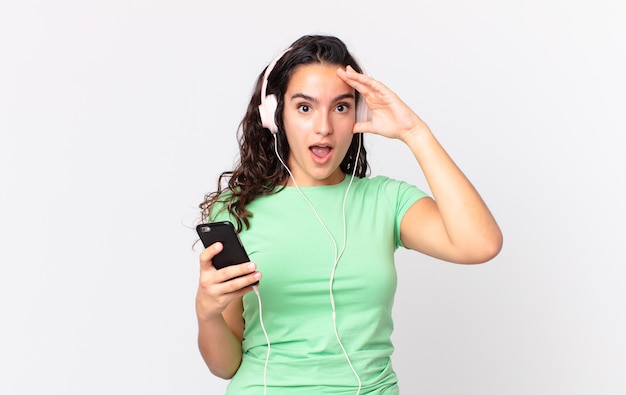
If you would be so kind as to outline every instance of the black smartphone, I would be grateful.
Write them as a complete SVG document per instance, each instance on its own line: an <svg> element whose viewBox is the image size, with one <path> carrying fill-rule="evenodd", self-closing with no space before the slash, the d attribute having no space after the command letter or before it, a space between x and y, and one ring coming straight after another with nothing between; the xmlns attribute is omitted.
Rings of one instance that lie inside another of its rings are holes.
<svg viewBox="0 0 626 395"><path fill-rule="evenodd" d="M196 225L196 230L205 248L218 241L222 243L223 247L222 251L215 256L212 261L213 265L219 270L227 266L238 264L250 261L246 251L236 232L233 224L229 221L222 221ZM251 285L257 285L257 282Z"/></svg>

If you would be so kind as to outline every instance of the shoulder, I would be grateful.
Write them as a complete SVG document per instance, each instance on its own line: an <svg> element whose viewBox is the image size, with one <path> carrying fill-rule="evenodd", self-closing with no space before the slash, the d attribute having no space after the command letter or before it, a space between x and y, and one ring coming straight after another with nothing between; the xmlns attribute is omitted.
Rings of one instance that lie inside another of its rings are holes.
<svg viewBox="0 0 626 395"><path fill-rule="evenodd" d="M416 186L405 181L396 179L383 175L379 175L369 178L364 178L358 179L357 186L363 192L368 193L377 193L392 199L392 201L407 195L417 198L429 196L427 194Z"/></svg>

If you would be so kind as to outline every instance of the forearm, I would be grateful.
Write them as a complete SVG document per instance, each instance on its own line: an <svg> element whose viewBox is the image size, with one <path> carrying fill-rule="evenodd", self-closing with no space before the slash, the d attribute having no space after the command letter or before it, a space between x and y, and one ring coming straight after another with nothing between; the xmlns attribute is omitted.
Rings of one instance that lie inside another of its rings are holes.
<svg viewBox="0 0 626 395"><path fill-rule="evenodd" d="M442 223L451 245L465 256L495 256L501 247L502 237L499 227L482 198L471 183L453 161L427 126L424 124L404 134L402 140L408 145L419 164L427 181L440 214Z"/></svg>
<svg viewBox="0 0 626 395"><path fill-rule="evenodd" d="M224 379L230 379L236 372L241 364L242 354L242 346L241 342L228 326L223 318L220 314L218 317L206 320L198 318L199 329L198 336L198 344L200 352L205 362L210 370L214 375Z"/></svg>

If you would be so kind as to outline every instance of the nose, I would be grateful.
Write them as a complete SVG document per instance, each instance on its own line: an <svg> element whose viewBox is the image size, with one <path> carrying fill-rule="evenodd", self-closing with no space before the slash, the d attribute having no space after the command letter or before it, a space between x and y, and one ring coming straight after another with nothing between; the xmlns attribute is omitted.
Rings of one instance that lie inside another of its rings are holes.
<svg viewBox="0 0 626 395"><path fill-rule="evenodd" d="M331 115L324 111L319 111L318 114L315 127L316 133L325 136L333 133L333 128L330 116Z"/></svg>

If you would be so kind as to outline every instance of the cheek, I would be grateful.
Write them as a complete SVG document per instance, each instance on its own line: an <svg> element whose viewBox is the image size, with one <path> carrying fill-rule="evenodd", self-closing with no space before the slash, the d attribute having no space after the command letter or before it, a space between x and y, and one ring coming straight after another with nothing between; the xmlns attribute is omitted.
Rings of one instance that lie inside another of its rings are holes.
<svg viewBox="0 0 626 395"><path fill-rule="evenodd" d="M297 150L300 146L306 145L305 140L307 133L307 128L299 124L289 124L285 123L285 134L291 151Z"/></svg>
<svg viewBox="0 0 626 395"><path fill-rule="evenodd" d="M343 135L341 141L340 141L337 146L337 150L341 154L337 156L343 160L343 159L347 153L350 146L352 142L353 134L351 133L344 136Z"/></svg>
<svg viewBox="0 0 626 395"><path fill-rule="evenodd" d="M354 135L352 131L355 122L349 121L348 122L344 122L336 132L338 134L338 138L341 142L340 144L347 150L353 139Z"/></svg>
<svg viewBox="0 0 626 395"><path fill-rule="evenodd" d="M354 127L355 121L355 120L351 118L346 116L343 116L335 122L335 129L337 133L348 134L352 134L352 131Z"/></svg>
<svg viewBox="0 0 626 395"><path fill-rule="evenodd" d="M291 116L288 114L283 115L283 125L286 133L294 135L301 135L306 132L312 130L312 122L302 117L295 116Z"/></svg>

